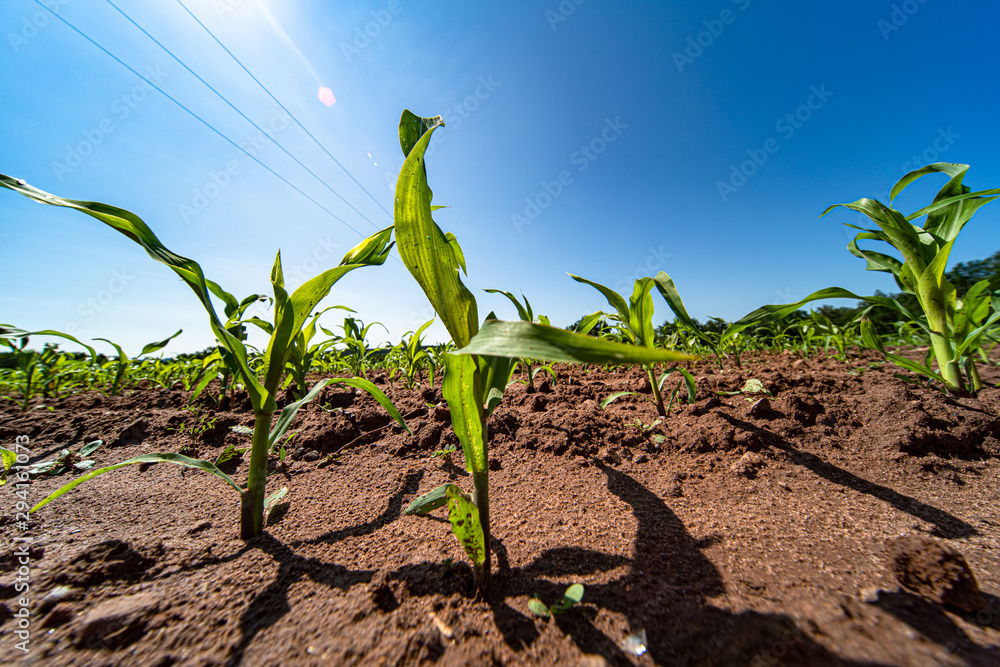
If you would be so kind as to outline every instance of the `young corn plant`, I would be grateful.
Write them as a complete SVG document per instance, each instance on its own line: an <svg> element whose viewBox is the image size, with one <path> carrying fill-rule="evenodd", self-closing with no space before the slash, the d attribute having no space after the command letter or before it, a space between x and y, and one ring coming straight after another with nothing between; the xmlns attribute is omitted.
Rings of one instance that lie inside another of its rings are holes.
<svg viewBox="0 0 1000 667"><path fill-rule="evenodd" d="M218 317L211 298L212 293L227 302L226 293L215 283L206 279L200 264L167 249L143 221L133 213L107 204L66 199L42 191L19 180L0 174L0 185L42 203L79 210L111 227L143 247L152 258L170 268L193 290L209 317L209 323L224 357L233 362L248 393L255 416L247 488L243 489L213 463L172 453L143 455L90 473L60 488L37 504L34 511L80 484L101 474L135 463L169 462L210 472L237 490L241 499L240 536L246 540L262 533L265 515L267 460L272 447L286 432L299 407L316 396L331 381L366 390L409 432L405 422L385 395L371 383L361 378L329 379L316 384L304 399L285 407L272 429L272 415L277 411L276 398L295 339L318 304L344 275L360 267L382 265L391 249L391 227L374 234L350 250L338 265L317 275L289 294L285 287L279 250L271 272L271 280L274 296L274 316L269 343L262 357L259 373L252 369L247 347Z"/></svg>
<svg viewBox="0 0 1000 667"><path fill-rule="evenodd" d="M867 262L866 270L891 273L901 290L916 297L921 313L913 314L895 298L880 296L862 297L837 286L817 291L794 304L762 306L730 326L739 329L784 317L807 303L821 299L848 298L895 309L906 321L914 322L929 337L937 372L928 362L923 364L898 355L886 354L887 358L906 369L942 383L948 392L961 394L970 389L975 393L983 387L972 354L983 344L985 335L1000 318L1000 297L992 293L998 285L997 277L979 281L960 299L953 284L945 277L946 265L957 237L977 210L997 198L1000 188L972 192L962 182L969 164L935 163L908 173L891 188L889 206L873 199L863 198L851 203L830 205L823 215L840 206L862 213L875 223L876 228L868 229L846 224L860 231L847 247L851 253ZM927 174L943 173L950 178L935 196L931 204L907 216L892 207L893 200L911 184ZM871 322L862 322L861 332L867 346L884 353L884 347ZM898 257L858 246L858 241L879 241L898 253ZM912 222L925 216L924 224L920 226Z"/></svg>
<svg viewBox="0 0 1000 667"><path fill-rule="evenodd" d="M14 376L14 388L19 392L22 413L28 411L34 398L39 396L52 397L58 394L64 378L71 373L81 372L80 364L72 362L68 356L59 352L56 346L48 344L39 352L26 347L31 336L51 336L66 339L87 349L91 357L91 363L96 364L98 356L93 348L81 342L71 335L53 330L46 330L30 332L5 324L0 326L0 342L12 351L16 366ZM6 396L7 400L16 400L11 396Z"/></svg>
<svg viewBox="0 0 1000 667"><path fill-rule="evenodd" d="M434 360L423 346L422 333L433 324L434 319L426 322L414 332L406 332L398 347L399 357L403 365L402 369L406 377L408 386L412 388L416 385L421 367L426 367L428 380L430 387L434 388Z"/></svg>
<svg viewBox="0 0 1000 667"><path fill-rule="evenodd" d="M133 363L141 357L162 349L173 339L181 334L183 330L179 330L175 333L162 341L157 341L146 344L136 358L129 358L118 344L104 338L93 339L106 342L116 349L118 356L114 363L114 373L112 378L105 388L106 395L113 396L119 395L122 391L127 373L132 367Z"/></svg>
<svg viewBox="0 0 1000 667"><path fill-rule="evenodd" d="M632 345L654 349L656 344L655 330L652 321L654 306L651 291L656 284L655 279L646 277L637 279L634 284L633 292L628 302L619 294L606 286L569 273L575 281L595 287L601 293L616 312L607 316L619 331L623 340ZM667 374L657 378L654 362L644 364L659 416L668 416L668 411L663 399L661 390ZM620 393L610 400L627 394Z"/></svg>
<svg viewBox="0 0 1000 667"><path fill-rule="evenodd" d="M445 373L441 390L450 410L453 428L462 446L466 468L472 477L473 491L471 496L455 484L445 484L416 499L404 513L421 515L446 505L453 531L473 563L475 586L481 595L488 594L491 566L487 419L501 401L515 359L526 358L573 363L646 363L686 359L690 356L664 350L617 344L527 321L502 322L489 318L480 326L477 301L459 276L466 271L464 254L453 233L444 233L433 219L432 193L427 182L425 154L434 130L444 125L441 117L421 118L407 110L402 113L399 130L401 148L406 158L397 181L394 216L395 237L401 259L427 297L451 337L456 349L443 355Z"/></svg>
<svg viewBox="0 0 1000 667"><path fill-rule="evenodd" d="M522 294L524 301L523 306L513 294L505 290L491 289L486 289L485 292L501 294L507 298L515 307L521 320L531 322L536 321L531 305L527 298ZM535 392L534 377L539 369L532 370L532 360L524 358L519 360L520 364L524 365L527 378L525 383L531 392ZM537 319L538 322L545 325L550 325L548 317L541 314ZM547 368L548 372L554 377L554 373L551 368ZM513 375L514 368L513 366L510 371Z"/></svg>
<svg viewBox="0 0 1000 667"><path fill-rule="evenodd" d="M376 324L386 329L380 322L374 322L367 325L357 318L346 317L342 326L343 336L336 337L338 343L344 344L345 348L341 354L352 374L361 377L366 377L371 356L371 352L368 347L367 337L369 329ZM335 336L332 332L324 328L320 324L320 329L329 336Z"/></svg>
<svg viewBox="0 0 1000 667"><path fill-rule="evenodd" d="M315 361L323 352L337 343L336 338L330 338L317 343L311 343L315 336L319 317L329 310L338 309L354 311L344 306L332 306L315 313L295 338L287 362L290 379L295 382L297 391L296 398L301 399L309 393L308 376L312 369ZM270 334L270 324L264 330Z"/></svg>
<svg viewBox="0 0 1000 667"><path fill-rule="evenodd" d="M651 279L674 314L677 321L712 351L721 369L723 365L723 359L727 356L725 352L727 344L733 351L737 367L741 367L738 339L741 329L726 328L720 333L713 333L700 326L688 313L673 281L666 272L661 271ZM710 319L720 321L717 317Z"/></svg>

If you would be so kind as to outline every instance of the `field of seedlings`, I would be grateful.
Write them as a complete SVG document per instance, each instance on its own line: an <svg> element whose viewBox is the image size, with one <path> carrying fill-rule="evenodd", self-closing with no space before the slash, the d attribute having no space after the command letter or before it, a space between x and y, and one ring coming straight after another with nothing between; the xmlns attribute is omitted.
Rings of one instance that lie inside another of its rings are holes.
<svg viewBox="0 0 1000 667"><path fill-rule="evenodd" d="M831 286L792 303L759 306L735 322L697 322L667 272L637 279L625 294L571 272L580 290L597 290L608 305L563 330L536 313L526 296L491 288L517 308L518 322L483 313L462 278L469 269L459 240L436 225L425 153L444 121L403 112L398 130L404 162L396 186L393 222L294 290L286 289L280 252L273 262L270 294L234 295L205 275L200 263L171 251L138 215L109 204L66 199L0 173L0 187L43 204L66 208L99 233L124 235L189 286L218 345L202 354L156 356L176 336L150 343L133 359L110 337L111 359L69 333L0 324L0 442L3 446L0 605L0 663L92 665L544 665L994 665L1000 663L1000 392L1000 274L996 257L946 270L953 243L976 212L1000 193L965 185L969 165L937 162L905 174L884 202L866 198L842 205L869 220L847 247L869 270L891 273L900 292L868 296ZM331 306L340 278L354 271L375 272L390 258L401 260L437 316L388 347L369 344L371 327L346 306ZM895 210L893 199L924 177L942 184L932 202L913 213ZM424 333L437 320L451 341L428 345ZM656 304L669 308L673 320L654 326ZM249 329L267 336L265 347L250 344ZM265 303L271 321L247 313ZM25 658L14 637L34 646ZM852 307L815 306L834 298ZM88 351L63 352L65 341Z"/></svg>

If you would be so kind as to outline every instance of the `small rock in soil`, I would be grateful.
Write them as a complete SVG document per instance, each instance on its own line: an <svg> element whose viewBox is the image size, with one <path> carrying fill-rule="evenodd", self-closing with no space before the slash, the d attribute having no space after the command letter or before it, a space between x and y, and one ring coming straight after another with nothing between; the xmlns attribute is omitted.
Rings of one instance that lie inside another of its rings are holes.
<svg viewBox="0 0 1000 667"><path fill-rule="evenodd" d="M650 458L645 454L640 453L636 455L633 459L633 463L637 464L641 464L647 462Z"/></svg>
<svg viewBox="0 0 1000 667"><path fill-rule="evenodd" d="M651 393L652 389L651 385L648 378L644 378L639 384L637 388L637 392L646 394Z"/></svg>
<svg viewBox="0 0 1000 667"><path fill-rule="evenodd" d="M212 524L211 522L206 520L199 523L188 530L187 534L192 535L205 530L211 528Z"/></svg>
<svg viewBox="0 0 1000 667"><path fill-rule="evenodd" d="M123 446L140 444L147 435L149 426L148 421L144 418L139 418L128 424L110 444L111 447Z"/></svg>
<svg viewBox="0 0 1000 667"><path fill-rule="evenodd" d="M313 449L309 449L311 450L306 451L302 458L305 461L310 462L318 460L320 457L320 453Z"/></svg>
<svg viewBox="0 0 1000 667"><path fill-rule="evenodd" d="M953 548L931 538L922 536L907 536L893 540L888 546L889 565L893 574L904 587L932 601L954 606L967 612L974 612L988 607L975 578L962 554Z"/></svg>
<svg viewBox="0 0 1000 667"><path fill-rule="evenodd" d="M115 598L101 603L92 609L80 620L76 634L76 643L78 647L91 649L108 648L112 649L130 644L142 636L150 619L159 609L158 597L150 593L141 593L134 595Z"/></svg>
<svg viewBox="0 0 1000 667"><path fill-rule="evenodd" d="M695 416L701 416L706 414L712 410L721 406L722 404L721 400L716 397L712 397L703 406L695 408L693 412Z"/></svg>
<svg viewBox="0 0 1000 667"><path fill-rule="evenodd" d="M770 402L767 398L761 398L752 405L749 412L751 417L760 418L767 418L773 415L773 411Z"/></svg>
<svg viewBox="0 0 1000 667"><path fill-rule="evenodd" d="M731 466L731 471L739 475L749 478L756 476L757 470L764 465L764 459L758 453L750 451L746 453Z"/></svg>
<svg viewBox="0 0 1000 667"><path fill-rule="evenodd" d="M74 614L73 604L68 602L61 602L53 607L49 614L42 619L41 624L41 628L52 628L61 626L74 619Z"/></svg>

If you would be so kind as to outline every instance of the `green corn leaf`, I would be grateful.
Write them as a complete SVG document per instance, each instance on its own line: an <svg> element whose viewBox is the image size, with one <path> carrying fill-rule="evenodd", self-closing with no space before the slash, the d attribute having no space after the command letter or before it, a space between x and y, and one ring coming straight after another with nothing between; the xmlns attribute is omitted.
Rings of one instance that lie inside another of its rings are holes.
<svg viewBox="0 0 1000 667"><path fill-rule="evenodd" d="M585 335L590 333L594 328L606 315L603 311L599 311L592 314L588 315L581 319L580 323L577 328L576 333L584 334Z"/></svg>
<svg viewBox="0 0 1000 667"><path fill-rule="evenodd" d="M635 335L637 344L652 348L655 343L655 331L652 321L654 310L654 303L651 291L655 283L651 278L645 277L635 281L633 293L630 299L628 315L629 328Z"/></svg>
<svg viewBox="0 0 1000 667"><path fill-rule="evenodd" d="M208 314L213 331L217 338L231 354L248 391L255 410L260 410L265 391L247 365L245 346L225 329L216 312L210 296L211 280L207 282L199 263L175 253L165 247L145 223L135 214L120 208L101 203L66 199L44 192L20 180L0 174L0 186L12 190L41 203L75 209L93 217L113 228L143 247L151 258L168 266L193 290Z"/></svg>
<svg viewBox="0 0 1000 667"><path fill-rule="evenodd" d="M449 518L452 525L453 532L474 564L480 565L485 562L486 554L484 533L480 522L478 509L470 496L454 485L449 485L446 490Z"/></svg>
<svg viewBox="0 0 1000 667"><path fill-rule="evenodd" d="M391 247L389 242L391 229L379 232L364 240L345 255L344 261L351 262L330 269L308 280L289 296L285 291L279 251L272 272L272 284L275 295L275 326L265 354L265 378L264 387L270 392L269 396L273 401L273 392L279 384L295 339L306 324L307 319L321 300L327 296L335 283L349 272L364 266L381 265L385 260Z"/></svg>
<svg viewBox="0 0 1000 667"><path fill-rule="evenodd" d="M863 198L851 203L835 204L830 206L819 216L822 217L837 207L842 207L862 213L875 222L886 236L889 243L902 254L905 263L911 264L917 272L922 272L930 258L926 257L923 250L918 229L912 224L900 213L876 200Z"/></svg>
<svg viewBox="0 0 1000 667"><path fill-rule="evenodd" d="M513 373L517 360L513 358L503 357L484 357L484 362L486 377L484 385L486 417L488 417L502 401L503 395Z"/></svg>
<svg viewBox="0 0 1000 667"><path fill-rule="evenodd" d="M604 399L599 404L601 408L605 408L613 402L619 398L626 396L639 395L637 392L627 391L620 391L613 393Z"/></svg>
<svg viewBox="0 0 1000 667"><path fill-rule="evenodd" d="M912 183L925 175L936 173L943 173L949 176L949 180L936 195L931 206L923 208L906 219L911 220L927 215L923 229L930 233L942 244L954 240L967 222L979 208L995 199L1000 190L990 190L973 193L961 182L970 165L949 163L935 163L910 172L894 185L890 192L890 202Z"/></svg>
<svg viewBox="0 0 1000 667"><path fill-rule="evenodd" d="M156 454L147 454L110 466L94 470L61 487L34 506L30 511L34 512L81 484L98 476L125 466L134 464L167 462L208 472L219 478L231 486L242 495L244 492L236 482L209 461L190 458L176 453L160 453Z"/></svg>
<svg viewBox="0 0 1000 667"><path fill-rule="evenodd" d="M888 360L901 367L923 376L934 379L946 385L945 379L940 375L927 366L904 357L887 352L881 339L874 326L868 318L863 318L860 327L862 341L865 347L876 350L883 354Z"/></svg>
<svg viewBox="0 0 1000 667"><path fill-rule="evenodd" d="M439 116L425 118L416 115L408 110L404 110L400 119L399 130L400 143L404 156L408 157L421 138L439 126L445 126L443 118Z"/></svg>
<svg viewBox="0 0 1000 667"><path fill-rule="evenodd" d="M476 299L460 279L459 270L464 271L464 258L453 235L446 235L434 221L431 212L432 192L427 183L424 154L435 128L443 124L440 118L430 119L420 118L405 110L400 122L400 141L406 158L397 181L394 217L396 238L400 256L404 264L420 286L458 347L464 347L477 331L479 320Z"/></svg>
<svg viewBox="0 0 1000 667"><path fill-rule="evenodd" d="M514 305L517 310L520 319L526 321L533 321L534 318L530 305L525 297L526 308L522 305L514 295L507 291L496 289L485 289L484 291L488 293L494 293L503 295ZM524 298L523 293L521 298Z"/></svg>
<svg viewBox="0 0 1000 667"><path fill-rule="evenodd" d="M688 403L693 405L696 401L697 388L695 379L691 373L688 370L681 368L676 369L679 371L684 379L687 391Z"/></svg>
<svg viewBox="0 0 1000 667"><path fill-rule="evenodd" d="M510 322L498 321L486 321L478 335L465 347L454 352L453 355L475 355L538 359L551 362L633 364L693 360L698 356L672 351L611 342L544 325L521 321Z"/></svg>
<svg viewBox="0 0 1000 667"><path fill-rule="evenodd" d="M727 338L751 326L759 326L781 319L798 310L803 306L814 301L826 299L846 298L892 308L902 315L905 321L912 321L927 332L927 325L923 323L896 300L889 297L871 296L861 296L842 288L832 287L816 291L799 301L791 304L773 305L765 305L755 310L729 326L724 333L722 337Z"/></svg>
<svg viewBox="0 0 1000 667"><path fill-rule="evenodd" d="M177 332L162 341L152 342L145 345L138 356L143 356L159 350L165 347L172 340L181 334L183 330L178 330Z"/></svg>
<svg viewBox="0 0 1000 667"><path fill-rule="evenodd" d="M485 422L483 418L484 403L483 388L475 357L464 354L451 353L443 355L445 372L442 388L443 397L449 406L454 431L462 445L467 470L471 473L487 471L487 461Z"/></svg>
<svg viewBox="0 0 1000 667"><path fill-rule="evenodd" d="M615 309L621 321L626 323L629 322L629 307L623 297L612 289L600 284L573 274L567 274L575 281L592 286L600 292L606 299L611 307Z"/></svg>
<svg viewBox="0 0 1000 667"><path fill-rule="evenodd" d="M674 282L666 272L660 271L653 279L658 290L665 300L677 319L688 329L693 332L701 338L700 329L688 313L685 307Z"/></svg>
<svg viewBox="0 0 1000 667"><path fill-rule="evenodd" d="M344 384L367 392L385 409L396 422L412 435L412 431L390 399L375 385L371 382L362 378L328 378L316 383L310 391L301 399L285 406L278 418L268 437L268 451L273 452L277 444L287 431L299 409L317 398L325 387L330 384Z"/></svg>
<svg viewBox="0 0 1000 667"><path fill-rule="evenodd" d="M407 507L403 512L404 515L425 515L434 510L447 504L447 493L448 487L456 486L452 484L444 484L419 497L412 502Z"/></svg>
<svg viewBox="0 0 1000 667"><path fill-rule="evenodd" d="M71 335L53 330L42 330L30 332L5 324L0 326L0 339L7 339L14 340L22 338L28 338L32 336L48 336L59 337L73 342L87 349L91 357L92 361L96 363L97 355L96 351L90 346L83 343ZM0 186L4 185L3 180L4 176L0 173Z"/></svg>

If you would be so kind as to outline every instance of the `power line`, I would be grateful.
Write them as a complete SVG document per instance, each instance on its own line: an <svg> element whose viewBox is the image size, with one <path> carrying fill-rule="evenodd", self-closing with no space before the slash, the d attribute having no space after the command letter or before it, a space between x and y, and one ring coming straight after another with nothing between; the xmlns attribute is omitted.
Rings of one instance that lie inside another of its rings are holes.
<svg viewBox="0 0 1000 667"><path fill-rule="evenodd" d="M274 144L338 198L370 224L374 229L379 230L378 226L342 196L320 177L300 160L289 152L276 138L272 136L241 111L216 89L187 65L169 49L141 26L111 0L106 0L112 7L189 72L255 128L270 139Z"/></svg>
<svg viewBox="0 0 1000 667"><path fill-rule="evenodd" d="M363 234L327 208L293 184L221 132L182 103L134 69L60 15L52 11L39 0L34 0L36 3L68 27L102 51L124 67L144 81L204 125L287 185L340 222L349 229L364 238Z"/></svg>
<svg viewBox="0 0 1000 667"><path fill-rule="evenodd" d="M333 162L337 164L352 181L356 184L391 218L392 214L330 153L330 152L268 89L214 34L209 28L188 9L181 0L175 0L188 14L246 73L259 86L267 93L270 97L306 134Z"/></svg>

